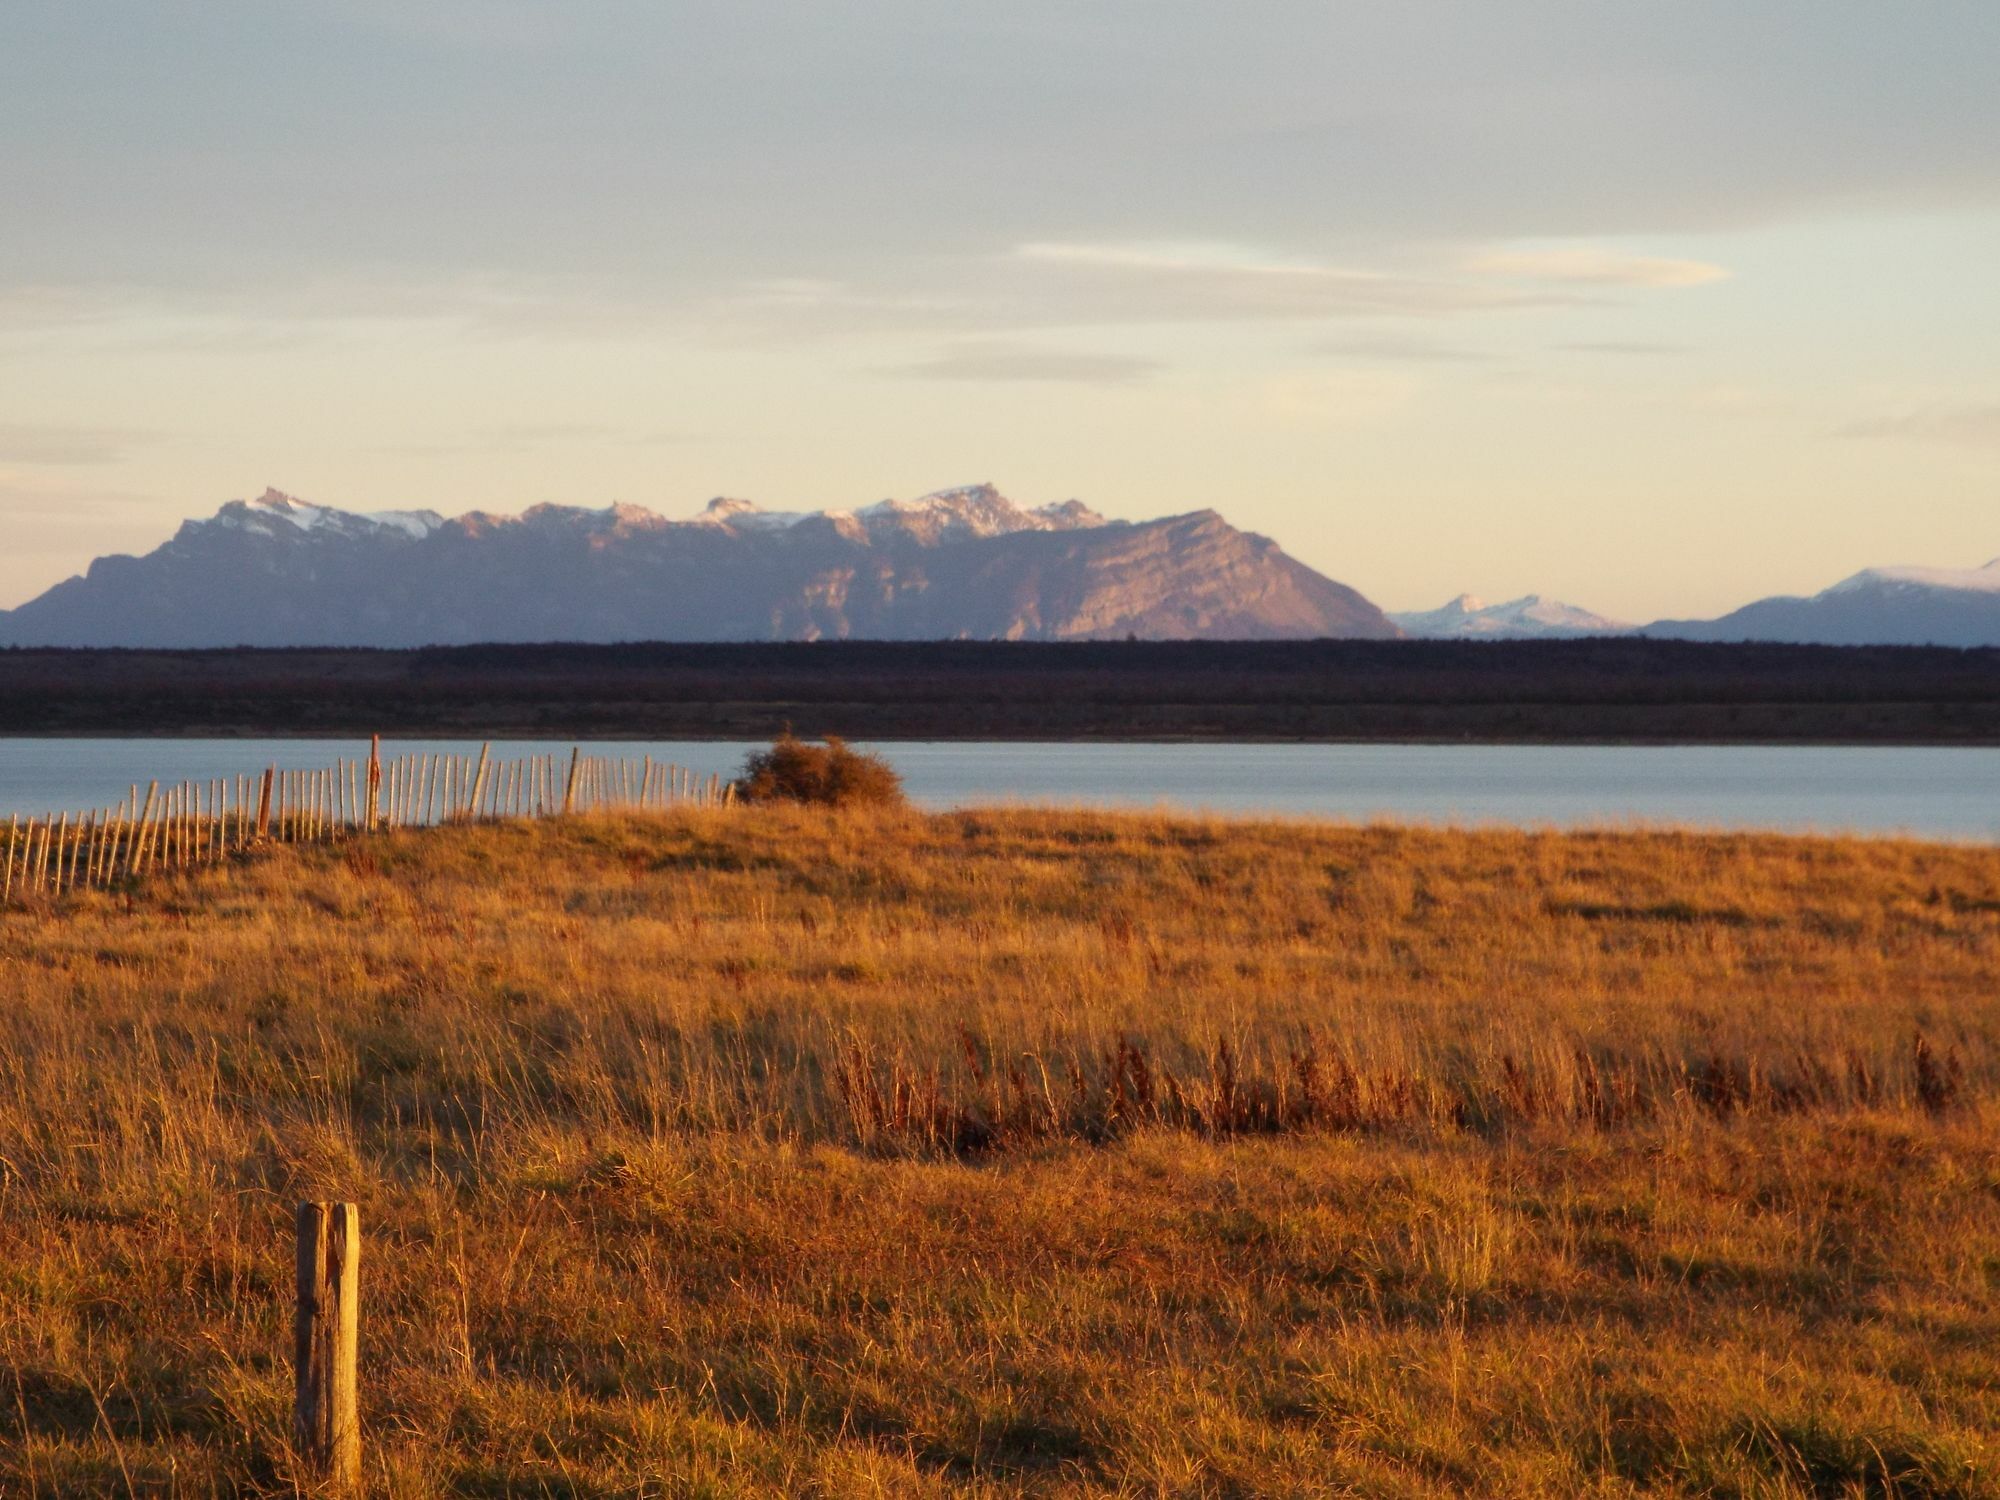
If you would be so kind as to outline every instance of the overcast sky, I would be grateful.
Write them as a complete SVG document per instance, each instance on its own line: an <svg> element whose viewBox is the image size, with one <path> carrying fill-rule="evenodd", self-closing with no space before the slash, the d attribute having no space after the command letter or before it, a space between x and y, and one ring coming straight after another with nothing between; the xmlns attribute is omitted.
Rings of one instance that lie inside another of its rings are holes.
<svg viewBox="0 0 2000 1500"><path fill-rule="evenodd" d="M105 552L150 550L185 517L270 486L347 508L515 509L544 500L691 512L718 493L784 508L848 505L986 479L1026 504L1071 498L1132 519L1210 505L1391 609L1540 591L1624 618L1715 613L1767 592L1809 592L1869 563L1979 564L2000 553L2000 12L1993 0L1399 0L1399 4L1026 0L1006 4L395 0L67 0L0 11L0 596L15 604Z"/></svg>

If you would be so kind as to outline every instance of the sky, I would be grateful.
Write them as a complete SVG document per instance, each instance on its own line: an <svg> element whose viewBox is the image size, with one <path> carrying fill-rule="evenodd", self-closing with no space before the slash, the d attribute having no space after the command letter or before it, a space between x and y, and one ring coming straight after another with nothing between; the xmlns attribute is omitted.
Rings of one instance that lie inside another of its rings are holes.
<svg viewBox="0 0 2000 1500"><path fill-rule="evenodd" d="M847 506L988 480L1025 505L1072 498L1129 519L1211 507L1393 610L1540 591L1625 620L1715 614L1764 594L1811 592L1869 564L1978 565L2000 553L2000 16L1994 0L1398 0L1018 0L992 7L905 0L426 0L67 0L0 10L0 607L25 600L104 553L149 551L186 518L271 487L347 509L517 510L542 501L691 513L717 494L787 509Z"/></svg>

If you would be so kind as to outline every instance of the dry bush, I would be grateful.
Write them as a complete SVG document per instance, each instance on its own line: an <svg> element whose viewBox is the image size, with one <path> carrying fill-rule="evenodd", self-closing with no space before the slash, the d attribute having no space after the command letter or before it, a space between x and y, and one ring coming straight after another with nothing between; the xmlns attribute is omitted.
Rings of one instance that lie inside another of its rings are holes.
<svg viewBox="0 0 2000 1500"><path fill-rule="evenodd" d="M786 733L767 750L751 754L736 785L737 795L747 803L792 803L833 807L898 806L906 801L899 773L882 757L850 748L840 737L828 737L817 747Z"/></svg>

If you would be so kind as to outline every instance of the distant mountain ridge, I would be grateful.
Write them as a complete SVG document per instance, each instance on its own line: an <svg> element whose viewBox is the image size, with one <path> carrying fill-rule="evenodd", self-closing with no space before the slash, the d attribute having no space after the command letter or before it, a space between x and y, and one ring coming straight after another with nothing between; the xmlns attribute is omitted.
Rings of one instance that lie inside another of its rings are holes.
<svg viewBox="0 0 2000 1500"><path fill-rule="evenodd" d="M1470 594L1462 594L1444 606L1429 611L1391 612L1389 618L1412 637L1423 639L1555 639L1624 634L1637 627L1535 593L1491 606Z"/></svg>
<svg viewBox="0 0 2000 1500"><path fill-rule="evenodd" d="M542 504L515 515L416 508L364 512L314 505L272 489L183 524L171 539L144 557L109 556L0 618L0 646L409 646L483 643L868 639L1357 639L1526 640L1631 634L1698 640L1853 645L2000 646L2000 557L1979 568L1867 568L1812 596L1763 598L1714 620L1662 620L1639 627L1536 594L1490 605L1467 593L1437 609L1386 615L1359 593L1300 564L1267 538L1236 529L1212 509L1140 522L1110 521L1076 500L1024 509L985 483L851 509L773 512L744 499L718 498L684 520L623 503L598 509Z"/></svg>
<svg viewBox="0 0 2000 1500"><path fill-rule="evenodd" d="M2000 646L2000 557L1979 568L1889 567L1865 569L1809 597L1779 596L1758 600L1713 620L1662 620L1644 628L1646 635L1708 641L1748 640L1796 643L1878 645Z"/></svg>
<svg viewBox="0 0 2000 1500"><path fill-rule="evenodd" d="M672 520L639 506L536 506L516 516L476 511L450 518L431 508L360 513L310 504L275 490L183 524L170 541L143 557L110 556L0 618L0 644L83 646L407 646L485 642L681 640L1228 638L1397 637L1398 629L1366 598L1289 557L1272 540L1236 529L1211 509L1141 522L1110 521L1076 501L1025 510L986 484L847 510L772 512L740 499L716 499L691 519Z"/></svg>
<svg viewBox="0 0 2000 1500"><path fill-rule="evenodd" d="M1392 612L1388 617L1409 636L1420 639L1558 639L1629 634L1713 642L1748 641L1791 644L1940 646L1966 648L2000 646L2000 557L1978 568L1901 566L1866 568L1809 597L1775 596L1753 602L1713 620L1664 619L1640 627L1536 594L1490 606L1468 593L1435 610Z"/></svg>

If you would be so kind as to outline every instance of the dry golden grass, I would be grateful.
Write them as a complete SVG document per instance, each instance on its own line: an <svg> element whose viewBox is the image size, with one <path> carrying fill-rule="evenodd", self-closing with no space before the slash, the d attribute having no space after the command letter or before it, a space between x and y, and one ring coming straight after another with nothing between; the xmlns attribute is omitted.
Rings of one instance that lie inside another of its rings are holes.
<svg viewBox="0 0 2000 1500"><path fill-rule="evenodd" d="M1022 812L921 817L762 810L447 830L267 856L140 892L0 918L0 1495L289 1493L290 1204L309 1195L359 1199L365 1228L364 1383L371 1483L389 1495L2000 1494L2000 850L1640 831L1565 835L1232 823Z"/></svg>

